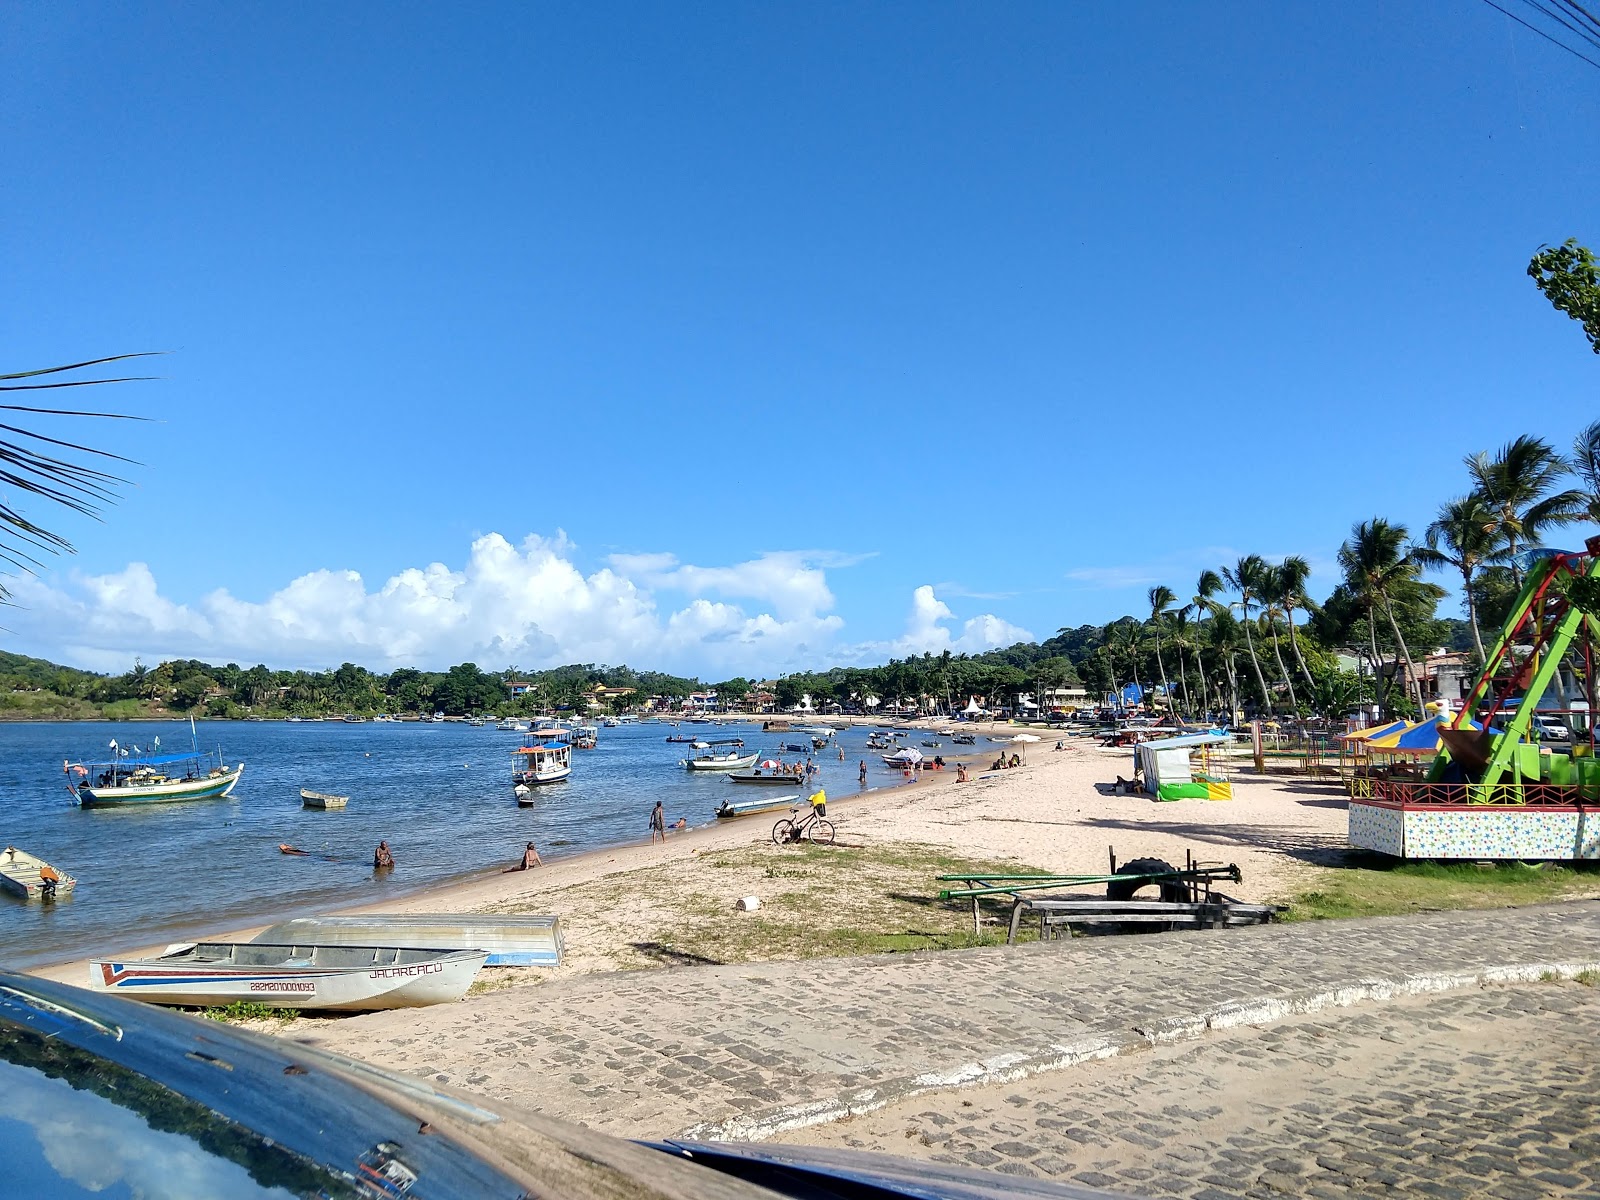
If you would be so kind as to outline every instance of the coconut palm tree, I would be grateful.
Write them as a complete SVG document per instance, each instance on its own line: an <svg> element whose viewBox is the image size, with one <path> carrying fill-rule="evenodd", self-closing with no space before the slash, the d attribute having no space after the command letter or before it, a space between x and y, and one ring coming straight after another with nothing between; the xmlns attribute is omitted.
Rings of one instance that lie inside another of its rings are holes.
<svg viewBox="0 0 1600 1200"><path fill-rule="evenodd" d="M1352 529L1352 537L1340 546L1338 558L1347 586L1367 613L1370 636L1373 640L1373 659L1377 660L1375 634L1372 630L1379 610L1385 616L1394 636L1399 655L1405 663L1414 691L1419 715L1425 710L1420 681L1394 612L1394 595L1403 586L1416 580L1421 568L1407 548L1408 531L1404 525L1392 524L1380 517L1358 523Z"/></svg>
<svg viewBox="0 0 1600 1200"><path fill-rule="evenodd" d="M1176 602L1177 597L1171 589L1163 584L1149 589L1147 596L1151 609L1150 624L1154 627L1155 641L1155 652L1164 694L1171 705L1172 695L1165 671L1162 655L1162 630L1168 611Z"/></svg>
<svg viewBox="0 0 1600 1200"><path fill-rule="evenodd" d="M1570 464L1573 473L1580 479L1585 490L1585 507L1587 518L1592 522L1600 524L1600 421L1596 421L1580 432L1575 439Z"/></svg>
<svg viewBox="0 0 1600 1200"><path fill-rule="evenodd" d="M1186 715L1195 716L1189 681L1188 669L1185 664L1184 651L1194 649L1198 629L1190 616L1190 608L1186 606L1172 612L1169 617L1170 625L1167 643L1178 652L1178 667Z"/></svg>
<svg viewBox="0 0 1600 1200"><path fill-rule="evenodd" d="M1224 606L1218 608L1207 623L1207 640L1213 653L1213 661L1221 665L1222 673L1218 688L1220 696L1222 683L1226 682L1228 694L1230 721L1239 710L1239 693L1235 662L1237 653L1239 625L1230 610Z"/></svg>
<svg viewBox="0 0 1600 1200"><path fill-rule="evenodd" d="M1199 575L1195 593L1185 611L1194 611L1197 627L1207 617L1214 616L1219 607L1213 598L1224 587L1221 578L1216 571L1205 569ZM1197 671L1201 679L1203 706L1210 708L1209 690L1203 659L1201 655L1201 638L1197 636L1193 645Z"/></svg>
<svg viewBox="0 0 1600 1200"><path fill-rule="evenodd" d="M1260 593L1266 562L1258 555L1249 555L1240 558L1233 568L1223 567L1221 577L1229 588L1238 593L1240 598L1236 605L1240 612L1248 652L1261 695L1270 710L1272 698L1264 679L1254 645L1250 619L1252 607Z"/></svg>
<svg viewBox="0 0 1600 1200"><path fill-rule="evenodd" d="M1277 621L1286 614L1279 600L1282 589L1279 567L1264 562L1258 582L1260 588L1262 604L1262 616L1279 670L1280 676L1288 691L1291 709L1298 709L1298 700L1281 653Z"/></svg>
<svg viewBox="0 0 1600 1200"><path fill-rule="evenodd" d="M1584 493L1571 489L1555 492L1556 485L1568 472L1568 464L1547 442L1524 434L1505 446L1493 458L1483 451L1464 459L1476 491L1491 514L1490 532L1505 543L1516 583L1521 585L1521 573L1514 560L1519 548L1540 545L1544 528L1582 519L1588 505Z"/></svg>
<svg viewBox="0 0 1600 1200"><path fill-rule="evenodd" d="M1479 568L1497 557L1504 545L1492 531L1497 526L1497 518L1477 492L1445 501L1425 532L1423 545L1411 547L1412 557L1422 566L1437 569L1451 567L1460 572L1468 607L1469 619L1479 664L1485 660L1475 596L1475 578Z"/></svg>
<svg viewBox="0 0 1600 1200"><path fill-rule="evenodd" d="M1310 614L1315 608L1305 589L1311 570L1309 564L1303 557L1291 555L1284 558L1277 568L1276 580L1278 585L1275 599L1283 609L1287 621L1290 643L1301 674L1309 686L1315 688L1315 682L1307 667L1298 643L1294 615L1297 609L1304 609Z"/></svg>
<svg viewBox="0 0 1600 1200"><path fill-rule="evenodd" d="M88 456L89 461L133 462L121 456L39 434L7 423L0 428L0 481L16 492L27 494L88 516L97 516L101 506L116 501L115 489L123 480L73 456ZM6 502L0 501L0 561L26 572L42 565L35 553L73 553L73 546L61 535L38 525ZM45 376L68 374L147 355L127 354L37 370L0 374L0 392L35 392L131 381L136 377L44 380ZM32 417L99 417L111 419L139 419L117 414L0 403L0 410ZM0 585L0 601L8 594Z"/></svg>

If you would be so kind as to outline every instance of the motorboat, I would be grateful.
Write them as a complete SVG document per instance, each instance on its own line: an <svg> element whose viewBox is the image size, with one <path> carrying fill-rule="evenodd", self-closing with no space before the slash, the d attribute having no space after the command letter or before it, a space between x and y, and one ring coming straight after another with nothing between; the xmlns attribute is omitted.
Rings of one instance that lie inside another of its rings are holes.
<svg viewBox="0 0 1600 1200"><path fill-rule="evenodd" d="M12 846L7 846L0 853L0 888L27 900L52 899L70 894L75 889L76 879L38 857Z"/></svg>
<svg viewBox="0 0 1600 1200"><path fill-rule="evenodd" d="M800 803L800 798L796 793L782 796L768 797L741 801L725 800L716 811L715 816L720 820L727 820L756 815L760 815L789 810Z"/></svg>
<svg viewBox="0 0 1600 1200"><path fill-rule="evenodd" d="M805 778L803 770L771 758L760 761L750 768L729 772L727 777L731 782L743 784L762 785L795 786L801 784Z"/></svg>
<svg viewBox="0 0 1600 1200"><path fill-rule="evenodd" d="M519 747L514 753L523 760L521 767L513 771L513 785L528 786L555 782L568 778L571 773L572 746L564 741Z"/></svg>
<svg viewBox="0 0 1600 1200"><path fill-rule="evenodd" d="M494 915L418 913L412 914L313 917L292 919L263 930L253 941L260 943L335 946L398 946L440 950L477 949L489 953L484 966L559 966L564 950L564 936L558 915Z"/></svg>
<svg viewBox="0 0 1600 1200"><path fill-rule="evenodd" d="M273 1007L333 1011L365 1011L422 1006L461 1000L488 956L487 950L264 943L192 943L179 945L154 958L96 958L89 965L89 989L158 1004L207 1007L242 1001Z"/></svg>
<svg viewBox="0 0 1600 1200"><path fill-rule="evenodd" d="M119 747L114 739L110 744L115 757L107 761L64 762L70 788L82 807L168 802L227 797L242 776L244 763L228 768L219 752L143 753L136 747Z"/></svg>
<svg viewBox="0 0 1600 1200"><path fill-rule="evenodd" d="M692 744L691 751L703 751L679 762L690 771L725 772L742 771L754 766L759 756L755 753L745 755L739 752L743 745L742 739L719 739L708 742L699 740Z"/></svg>

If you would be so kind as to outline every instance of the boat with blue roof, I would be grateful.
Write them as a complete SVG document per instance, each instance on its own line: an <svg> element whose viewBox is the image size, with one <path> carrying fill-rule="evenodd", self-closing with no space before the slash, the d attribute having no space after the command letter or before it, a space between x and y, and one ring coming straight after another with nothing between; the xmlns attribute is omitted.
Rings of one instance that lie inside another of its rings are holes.
<svg viewBox="0 0 1600 1200"><path fill-rule="evenodd" d="M243 774L244 763L229 767L223 759L221 750L159 753L159 738L154 753L142 753L138 747L119 747L114 739L110 744L113 757L106 761L64 762L70 789L82 807L172 802L227 797Z"/></svg>

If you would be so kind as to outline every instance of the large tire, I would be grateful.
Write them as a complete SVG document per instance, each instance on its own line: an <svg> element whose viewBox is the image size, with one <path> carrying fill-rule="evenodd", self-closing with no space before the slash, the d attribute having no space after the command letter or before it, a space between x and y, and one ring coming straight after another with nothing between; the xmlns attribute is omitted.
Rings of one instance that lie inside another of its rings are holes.
<svg viewBox="0 0 1600 1200"><path fill-rule="evenodd" d="M1137 892L1146 887L1158 886L1160 901L1185 903L1191 901L1192 897L1189 884L1180 880L1170 879L1157 882L1142 880L1113 880L1108 883L1106 895L1108 900L1123 901L1135 899ZM1151 859L1135 859L1122 865L1116 870L1117 875L1144 875L1176 871L1174 867L1165 860Z"/></svg>

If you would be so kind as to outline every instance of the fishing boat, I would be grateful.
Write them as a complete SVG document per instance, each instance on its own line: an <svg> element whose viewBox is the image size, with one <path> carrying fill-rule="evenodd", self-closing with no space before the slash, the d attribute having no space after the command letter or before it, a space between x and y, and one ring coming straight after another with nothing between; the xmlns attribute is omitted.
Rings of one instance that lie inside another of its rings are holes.
<svg viewBox="0 0 1600 1200"><path fill-rule="evenodd" d="M804 781L804 774L778 760L766 759L756 764L751 769L728 772L727 778L732 782L743 784L793 786Z"/></svg>
<svg viewBox="0 0 1600 1200"><path fill-rule="evenodd" d="M227 797L243 774L244 763L228 768L219 750L176 753L142 753L138 747L119 747L114 739L110 744L114 757L108 761L66 762L63 768L69 778L69 788L83 807L125 804L156 803ZM155 749L159 751L160 738L156 738Z"/></svg>
<svg viewBox="0 0 1600 1200"><path fill-rule="evenodd" d="M737 801L727 800L717 809L715 815L720 821L787 810L799 804L801 798L796 794Z"/></svg>
<svg viewBox="0 0 1600 1200"><path fill-rule="evenodd" d="M974 745L976 740L974 735L966 733L957 733L952 735L952 740L953 744L964 745Z"/></svg>
<svg viewBox="0 0 1600 1200"><path fill-rule="evenodd" d="M89 989L153 1003L188 1006L216 1006L244 1000L269 1007L337 1011L371 1011L451 1002L462 998L489 955L486 950L263 943L201 943L180 945L157 957L142 959L101 958L90 961Z"/></svg>
<svg viewBox="0 0 1600 1200"><path fill-rule="evenodd" d="M572 747L564 742L542 743L520 747L513 753L522 759L522 766L513 770L513 784L521 786L528 786L556 782L570 777Z"/></svg>
<svg viewBox="0 0 1600 1200"><path fill-rule="evenodd" d="M508 717L501 720L496 724L495 729L502 732L527 732L529 728L527 724Z"/></svg>
<svg viewBox="0 0 1600 1200"><path fill-rule="evenodd" d="M303 807L307 808L324 810L335 809L342 809L348 804L348 796L324 793L302 788L300 791Z"/></svg>
<svg viewBox="0 0 1600 1200"><path fill-rule="evenodd" d="M75 889L76 879L35 856L14 847L7 846L0 853L0 888L28 900L57 898L69 894Z"/></svg>
<svg viewBox="0 0 1600 1200"><path fill-rule="evenodd" d="M574 743L577 749L584 750L591 750L596 748L598 743L598 727L591 725L577 725L573 731Z"/></svg>
<svg viewBox="0 0 1600 1200"><path fill-rule="evenodd" d="M609 728L616 728L622 726L622 722L617 716L607 716L601 720L602 727Z"/></svg>
<svg viewBox="0 0 1600 1200"><path fill-rule="evenodd" d="M755 752L745 756L739 752L743 745L742 739L719 739L708 742L698 740L692 744L691 750L704 751L679 762L690 771L721 772L741 771L753 767L759 757Z"/></svg>
<svg viewBox="0 0 1600 1200"><path fill-rule="evenodd" d="M680 743L691 744L700 740L694 735L669 735L664 739L668 743Z"/></svg>
<svg viewBox="0 0 1600 1200"><path fill-rule="evenodd" d="M564 936L558 915L481 916L469 914L421 914L294 918L266 929L253 940L263 943L334 946L398 946L444 950L471 948L488 952L485 966L559 966L564 950Z"/></svg>

